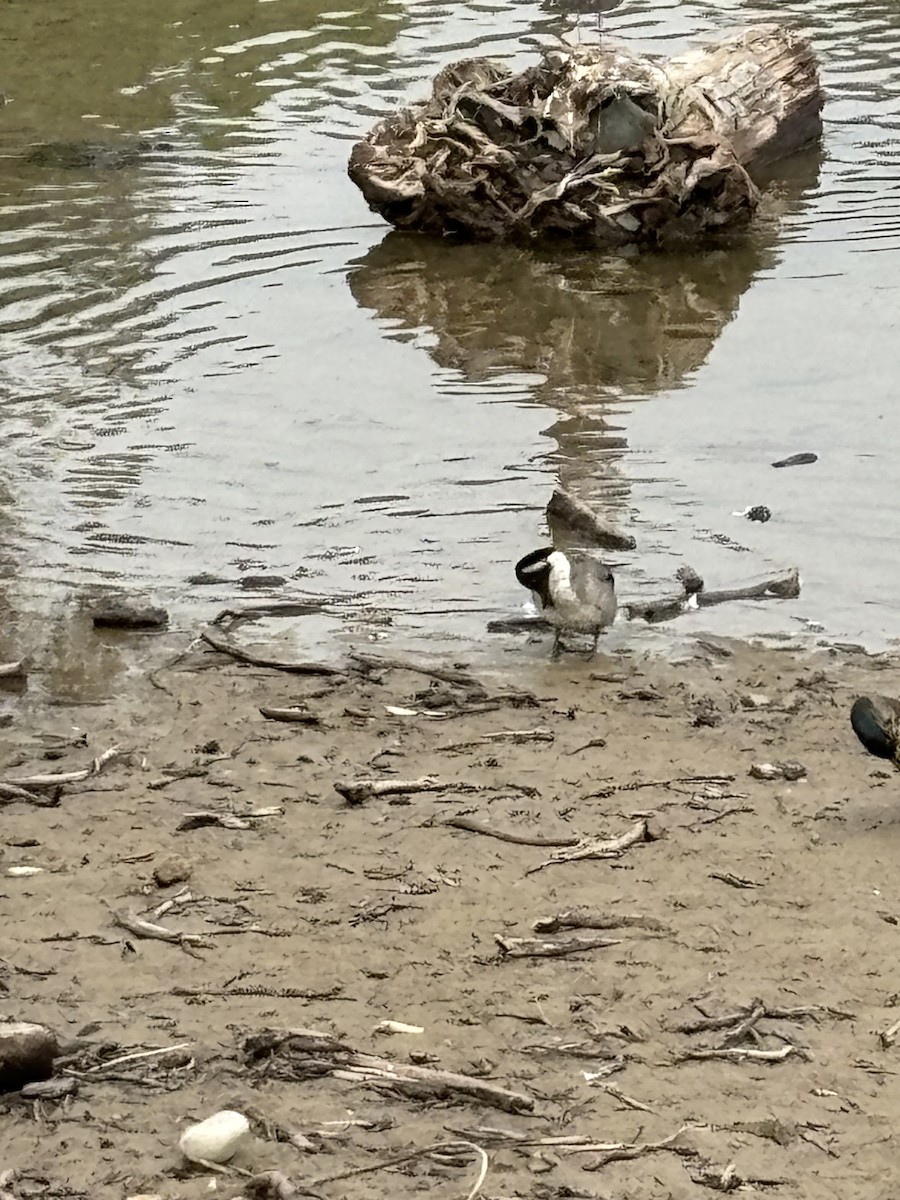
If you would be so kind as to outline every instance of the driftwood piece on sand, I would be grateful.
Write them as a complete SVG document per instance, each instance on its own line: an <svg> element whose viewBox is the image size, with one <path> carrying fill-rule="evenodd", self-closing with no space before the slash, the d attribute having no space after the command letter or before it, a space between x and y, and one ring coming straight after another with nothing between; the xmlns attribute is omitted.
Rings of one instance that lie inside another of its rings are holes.
<svg viewBox="0 0 900 1200"><path fill-rule="evenodd" d="M290 673L340 676L344 674L341 668L322 663L315 662L284 660L264 655L260 655L243 649L207 630L200 635L201 640L217 651L227 655L239 662Z"/></svg>
<svg viewBox="0 0 900 1200"><path fill-rule="evenodd" d="M601 912L584 908L573 908L560 911L551 917L538 919L533 922L532 927L536 933L553 933L560 930L577 928L602 929L633 927L661 933L671 932L668 926L656 919L640 914Z"/></svg>
<svg viewBox="0 0 900 1200"><path fill-rule="evenodd" d="M399 656L388 657L367 652L352 650L348 656L366 670L397 670L414 672L449 684L482 692L486 690L483 684L474 676L467 672L455 668L445 667L435 664L425 663Z"/></svg>
<svg viewBox="0 0 900 1200"><path fill-rule="evenodd" d="M65 785L83 782L89 778L100 773L107 764L115 759L121 752L118 747L112 747L93 759L89 767L69 772L40 774L24 777L9 778L0 780L0 802L25 801L42 807L53 807L58 803Z"/></svg>
<svg viewBox="0 0 900 1200"><path fill-rule="evenodd" d="M434 1099L463 1099L497 1108L510 1113L527 1113L533 1111L534 1101L529 1096L506 1089L488 1080L433 1068L400 1063L354 1050L326 1033L310 1029L279 1030L266 1029L243 1039L243 1055L248 1065L265 1064L266 1075L300 1080L328 1075L343 1080L389 1088L398 1093Z"/></svg>
<svg viewBox="0 0 900 1200"><path fill-rule="evenodd" d="M443 791L458 785L451 783L441 782L429 776L418 780L374 779L363 779L348 781L339 781L334 784L335 790L351 805L359 805L370 799L380 796Z"/></svg>
<svg viewBox="0 0 900 1200"><path fill-rule="evenodd" d="M563 848L552 854L548 860L529 870L530 874L549 866L588 859L618 858L630 847L639 843L657 840L658 835L652 831L647 820L642 818L617 837L607 839L587 838L582 839L573 847Z"/></svg>
<svg viewBox="0 0 900 1200"><path fill-rule="evenodd" d="M548 50L536 64L515 75L505 65L485 59L468 59L444 68L434 79L431 98L382 120L352 150L348 172L371 207L396 227L438 234L461 233L480 239L568 236L607 246L638 242L657 244L693 237L745 222L757 208L760 194L748 172L813 142L820 134L823 97L812 47L804 37L771 24L759 25L671 60L637 54L621 43Z"/></svg>
<svg viewBox="0 0 900 1200"><path fill-rule="evenodd" d="M800 594L801 586L798 568L794 567L773 576L768 576L739 587L709 590L692 569L688 568L688 577L682 579L682 593L644 601L634 601L623 604L622 609L630 620L642 619L650 623L671 619L693 607L709 607L732 601L797 598Z"/></svg>
<svg viewBox="0 0 900 1200"><path fill-rule="evenodd" d="M549 837L536 834L525 834L500 829L461 813L448 819L443 823L448 826L494 838L511 844L546 847L562 847L579 845L580 839L573 836Z"/></svg>
<svg viewBox="0 0 900 1200"><path fill-rule="evenodd" d="M583 937L575 934L565 938L553 940L542 938L512 937L495 934L494 939L500 948L502 957L511 958L538 957L562 957L598 948L620 945L622 940L602 937Z"/></svg>
<svg viewBox="0 0 900 1200"><path fill-rule="evenodd" d="M635 538L621 532L563 489L556 488L546 508L546 516L554 542L569 543L575 542L608 550L634 550L636 546Z"/></svg>

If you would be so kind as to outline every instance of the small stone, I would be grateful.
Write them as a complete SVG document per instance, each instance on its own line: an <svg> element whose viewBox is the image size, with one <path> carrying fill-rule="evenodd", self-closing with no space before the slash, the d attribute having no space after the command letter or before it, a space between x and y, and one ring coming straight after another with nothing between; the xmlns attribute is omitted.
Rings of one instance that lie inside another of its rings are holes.
<svg viewBox="0 0 900 1200"><path fill-rule="evenodd" d="M799 465L803 465L812 464L818 461L818 457L815 453L807 452L792 455L771 464L776 468L781 468Z"/></svg>
<svg viewBox="0 0 900 1200"><path fill-rule="evenodd" d="M93 624L95 628L146 629L166 627L169 619L168 612L161 607L137 604L124 600L117 601L111 600L100 605L93 613Z"/></svg>
<svg viewBox="0 0 900 1200"><path fill-rule="evenodd" d="M174 854L162 860L153 867L153 878L158 887L168 887L174 884L187 881L191 877L192 867L182 858Z"/></svg>
<svg viewBox="0 0 900 1200"><path fill-rule="evenodd" d="M740 696L740 702L744 709L759 709L771 706L771 700L767 695L760 693L750 693Z"/></svg>
<svg viewBox="0 0 900 1200"><path fill-rule="evenodd" d="M45 1080L52 1075L53 1061L59 1052L57 1037L52 1031L41 1025L27 1022L0 1021L0 1092L14 1091L31 1082Z"/></svg>
<svg viewBox="0 0 900 1200"><path fill-rule="evenodd" d="M770 781L782 778L782 773L778 766L771 763L758 763L751 766L749 773L753 778Z"/></svg>
<svg viewBox="0 0 900 1200"><path fill-rule="evenodd" d="M242 577L237 581L240 587L251 590L258 589L263 589L271 587L281 587L285 585L287 581L285 577L275 574L261 574L257 575L247 575Z"/></svg>
<svg viewBox="0 0 900 1200"><path fill-rule="evenodd" d="M803 764L796 761L790 760L776 763L775 765L778 769L785 780L793 782L805 778L808 773L807 769Z"/></svg>

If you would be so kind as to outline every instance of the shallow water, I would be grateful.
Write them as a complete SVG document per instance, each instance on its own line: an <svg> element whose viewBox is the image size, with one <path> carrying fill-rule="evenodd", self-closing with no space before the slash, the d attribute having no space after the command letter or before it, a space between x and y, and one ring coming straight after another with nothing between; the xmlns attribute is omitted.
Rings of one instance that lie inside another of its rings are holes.
<svg viewBox="0 0 900 1200"><path fill-rule="evenodd" d="M805 584L799 601L731 606L679 619L678 629L819 636L882 645L897 634L900 561L888 549L900 534L894 451L900 432L895 392L900 224L900 7L892 3L623 3L606 25L644 50L674 53L696 36L773 16L812 34L828 92L823 152L793 163L750 236L726 250L633 259L491 247L457 248L388 231L345 176L350 144L380 116L421 93L440 65L476 52L523 64L569 26L560 13L531 3L373 3L337 11L308 0L201 0L188 15L180 2L119 6L101 0L7 1L0 26L0 171L0 656L50 646L58 672L116 674L123 661L115 647L65 653L71 612L104 585L154 596L187 628L246 592L240 579L268 572L288 580L265 594L286 597L309 591L337 597L333 617L292 623L295 640L322 653L331 634L519 654L521 640L483 636L485 622L522 606L510 563L542 540L542 509L558 480L636 535L638 552L615 556L622 596L663 592L680 562L689 561L716 586L796 563ZM173 148L122 170L70 169L25 161L31 144L125 135L169 142ZM672 627L616 628L611 645L667 646ZM817 464L775 472L773 460L811 449ZM758 526L732 514L752 504L768 504L774 519ZM186 583L202 571L226 580L206 587Z"/></svg>

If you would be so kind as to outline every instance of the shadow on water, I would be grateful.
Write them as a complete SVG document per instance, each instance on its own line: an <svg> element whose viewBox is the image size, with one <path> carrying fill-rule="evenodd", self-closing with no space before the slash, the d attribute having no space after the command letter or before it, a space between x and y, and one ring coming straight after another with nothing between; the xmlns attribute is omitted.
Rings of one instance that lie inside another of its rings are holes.
<svg viewBox="0 0 900 1200"><path fill-rule="evenodd" d="M305 619L290 634L319 654L355 604L353 635L391 638L472 649L490 616L521 602L509 563L535 536L554 480L618 515L638 536L639 554L624 570L625 591L656 587L684 557L717 578L799 559L809 582L800 607L844 635L878 639L900 617L899 587L879 540L900 535L892 455L900 430L893 406L895 258L900 242L899 8L873 1L806 0L777 7L778 18L811 29L828 91L825 163L801 163L745 241L696 255L611 257L454 246L385 234L345 176L349 145L379 117L426 91L434 72L451 60L480 53L521 65L566 28L535 1L368 3L340 12L309 0L164 0L152 5L114 5L105 0L6 0L0 25L0 155L0 621L7 654L43 653L48 684L76 692L80 659L90 696L114 685L122 661L118 643L94 643L80 606L100 588L119 586L165 603L179 631L242 596L245 575L279 574L290 597L305 588L340 597L343 615L325 629ZM772 3L623 0L604 25L642 50L673 53L690 39L776 14ZM166 141L173 147L111 169L66 168L26 157L35 143L132 143ZM762 531L740 527L751 552L741 560L707 534L746 502L770 504L777 516ZM820 452L814 472L765 472L772 459L795 449ZM211 571L222 584L193 590L187 579Z"/></svg>
<svg viewBox="0 0 900 1200"><path fill-rule="evenodd" d="M554 444L536 459L548 467L547 498L556 480L579 499L621 519L630 503L630 487L621 466L628 452L627 429L615 413L623 401L644 400L685 387L706 361L757 275L777 265L784 217L803 209L807 193L819 183L820 155L816 152L797 157L784 179L769 179L761 214L751 232L687 251L606 253L453 243L394 232L354 264L347 279L356 302L376 315L387 338L416 341L441 370L454 370L473 383L515 373L530 376L530 396L557 417L543 432Z"/></svg>

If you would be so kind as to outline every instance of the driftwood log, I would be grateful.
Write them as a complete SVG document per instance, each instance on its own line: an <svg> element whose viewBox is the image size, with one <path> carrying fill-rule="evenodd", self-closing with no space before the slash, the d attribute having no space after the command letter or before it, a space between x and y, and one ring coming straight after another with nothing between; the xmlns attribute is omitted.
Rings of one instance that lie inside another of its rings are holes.
<svg viewBox="0 0 900 1200"><path fill-rule="evenodd" d="M460 233L479 239L571 236L604 246L682 240L746 222L758 206L759 192L750 173L814 141L820 135L822 97L815 58L808 40L775 25L761 25L671 60L639 55L620 44L551 50L519 75L488 59L467 59L443 69L434 79L431 98L379 122L352 150L348 172L371 207L396 227L438 234Z"/></svg>

